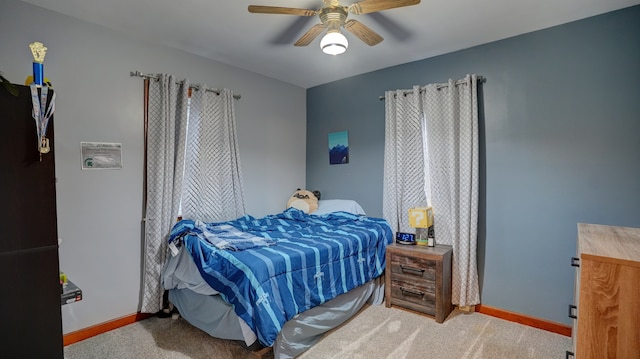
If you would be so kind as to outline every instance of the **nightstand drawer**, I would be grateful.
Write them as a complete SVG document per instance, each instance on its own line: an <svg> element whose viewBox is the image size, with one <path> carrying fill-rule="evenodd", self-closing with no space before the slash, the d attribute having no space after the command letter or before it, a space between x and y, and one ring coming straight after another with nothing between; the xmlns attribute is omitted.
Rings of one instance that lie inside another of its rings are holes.
<svg viewBox="0 0 640 359"><path fill-rule="evenodd" d="M411 277L405 276L396 275L392 275L391 279L391 283L392 287L404 288L406 292L422 293L423 292L431 295L435 295L436 291L436 285L435 281L417 280Z"/></svg>
<svg viewBox="0 0 640 359"><path fill-rule="evenodd" d="M391 300L396 301L401 301L403 305L411 309L431 315L435 315L436 301L436 292L435 283L424 281L416 282L397 276L391 278Z"/></svg>
<svg viewBox="0 0 640 359"><path fill-rule="evenodd" d="M435 281L436 275L436 261L418 257L413 257L397 254L391 254L390 258L391 264L391 273L392 277L398 275L404 275L413 277L413 280L420 279L431 281Z"/></svg>

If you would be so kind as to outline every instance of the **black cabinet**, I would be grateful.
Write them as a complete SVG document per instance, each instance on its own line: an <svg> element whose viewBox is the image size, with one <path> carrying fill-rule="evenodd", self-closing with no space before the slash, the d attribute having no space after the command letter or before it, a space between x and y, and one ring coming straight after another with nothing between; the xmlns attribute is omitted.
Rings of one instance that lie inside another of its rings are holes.
<svg viewBox="0 0 640 359"><path fill-rule="evenodd" d="M0 333L0 356L8 358L63 358L63 351L57 235L53 120L49 122L47 133L50 143L51 151L40 158L38 150L35 120L31 117L32 109L30 87L18 85L19 95L13 96L0 86L0 196L3 206L0 216L0 272L3 278L0 305L9 321L4 321ZM53 97L50 90L49 100Z"/></svg>

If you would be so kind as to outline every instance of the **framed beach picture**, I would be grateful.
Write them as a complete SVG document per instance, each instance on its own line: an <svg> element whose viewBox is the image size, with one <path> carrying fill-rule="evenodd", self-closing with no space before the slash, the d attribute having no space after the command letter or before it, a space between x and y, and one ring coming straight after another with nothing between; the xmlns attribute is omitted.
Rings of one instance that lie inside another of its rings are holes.
<svg viewBox="0 0 640 359"><path fill-rule="evenodd" d="M340 132L334 132L328 134L329 153L330 164L344 164L349 163L349 154L348 135L348 131L344 131Z"/></svg>

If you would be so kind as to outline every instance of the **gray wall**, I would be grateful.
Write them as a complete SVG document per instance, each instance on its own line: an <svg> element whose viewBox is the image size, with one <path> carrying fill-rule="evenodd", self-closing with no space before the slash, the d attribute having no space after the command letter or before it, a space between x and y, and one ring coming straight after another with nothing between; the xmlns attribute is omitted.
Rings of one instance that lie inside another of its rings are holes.
<svg viewBox="0 0 640 359"><path fill-rule="evenodd" d="M471 72L487 78L481 88L481 190L478 257L481 280L481 299L483 304L568 325L567 306L573 299L574 270L569 265L569 258L575 255L577 222L583 222L640 227L640 5L630 8L460 51L366 74L309 89L307 95L307 188L321 190L324 198L352 198L358 200L370 216L382 216L383 149L384 143L384 103L378 99L385 91L461 78ZM349 130L350 164L328 165L327 132Z"/></svg>
<svg viewBox="0 0 640 359"><path fill-rule="evenodd" d="M137 312L139 308L143 163L143 79L128 76L130 71L137 70L147 73L164 72L219 88L230 88L243 97L236 104L237 127L248 212L257 216L281 211L294 188L305 187L306 110L304 89L179 51L136 40L135 34L121 34L62 15L13 0L2 0L0 7L0 69L11 82L22 83L31 72L32 59L28 44L38 40L48 47L45 63L45 76L52 81L57 94L55 118L58 231L63 240L60 249L60 266L83 291L84 299L80 302L63 306L63 331L67 333ZM120 142L123 147L123 170L81 171L80 141Z"/></svg>

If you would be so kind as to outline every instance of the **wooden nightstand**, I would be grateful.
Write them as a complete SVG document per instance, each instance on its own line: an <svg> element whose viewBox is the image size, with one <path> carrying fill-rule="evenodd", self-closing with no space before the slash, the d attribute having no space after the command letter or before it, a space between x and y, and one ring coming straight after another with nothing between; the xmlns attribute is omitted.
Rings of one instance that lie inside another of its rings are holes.
<svg viewBox="0 0 640 359"><path fill-rule="evenodd" d="M394 244L388 246L386 252L385 297L386 307L397 306L426 314L435 318L436 322L441 323L446 319L453 309L453 305L451 301L451 290L452 247L448 245L438 245L431 247L416 245Z"/></svg>

